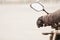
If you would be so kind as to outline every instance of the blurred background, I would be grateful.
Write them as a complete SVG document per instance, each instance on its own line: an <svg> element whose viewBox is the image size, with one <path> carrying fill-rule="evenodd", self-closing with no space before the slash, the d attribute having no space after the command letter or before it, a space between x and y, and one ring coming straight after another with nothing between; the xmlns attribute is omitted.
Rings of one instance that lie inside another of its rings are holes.
<svg viewBox="0 0 60 40"><path fill-rule="evenodd" d="M60 2L60 0L0 0L0 3L21 3L19 4L24 3L22 4L28 3L26 4L38 1L45 3L56 3Z"/></svg>
<svg viewBox="0 0 60 40"><path fill-rule="evenodd" d="M46 13L42 11L41 12L37 12L31 8L30 9L30 4L34 2L37 2L38 1L42 3L42 5L44 5L45 10L50 13L52 13L57 10L60 9L60 0L0 0L0 40L49 40L49 36L51 35L47 35L45 36L40 33L43 31L48 31L50 30L51 26L50 29L48 26L47 30L44 28L45 29L40 28L42 29L39 28L38 30L36 23L36 22L38 18L39 17L43 15L46 15ZM48 29L49 29L49 30L48 30Z"/></svg>

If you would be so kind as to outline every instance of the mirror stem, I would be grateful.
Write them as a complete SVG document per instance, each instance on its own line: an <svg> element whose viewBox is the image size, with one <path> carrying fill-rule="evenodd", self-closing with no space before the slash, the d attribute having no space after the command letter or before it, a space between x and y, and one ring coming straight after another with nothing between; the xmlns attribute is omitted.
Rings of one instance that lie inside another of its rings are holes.
<svg viewBox="0 0 60 40"><path fill-rule="evenodd" d="M48 14L49 14L44 8L43 11L47 13Z"/></svg>

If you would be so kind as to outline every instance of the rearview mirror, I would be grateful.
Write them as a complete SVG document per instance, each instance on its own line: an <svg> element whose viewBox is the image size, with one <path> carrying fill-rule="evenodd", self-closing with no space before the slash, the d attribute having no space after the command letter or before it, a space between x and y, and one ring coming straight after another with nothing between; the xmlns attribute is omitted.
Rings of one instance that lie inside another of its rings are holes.
<svg viewBox="0 0 60 40"><path fill-rule="evenodd" d="M36 2L34 3L33 3L29 6L36 11L40 11L44 9L44 6L41 4Z"/></svg>

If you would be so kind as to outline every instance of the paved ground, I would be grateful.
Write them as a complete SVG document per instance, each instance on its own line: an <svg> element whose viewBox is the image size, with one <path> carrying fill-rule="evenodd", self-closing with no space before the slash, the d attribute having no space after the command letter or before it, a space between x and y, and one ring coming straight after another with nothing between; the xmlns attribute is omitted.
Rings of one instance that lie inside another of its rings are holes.
<svg viewBox="0 0 60 40"><path fill-rule="evenodd" d="M27 4L28 5L25 5L21 4L23 5L19 4L4 4L6 5L2 4L1 6L0 4L0 40L49 40L49 36L45 36L41 34L40 29L38 29L36 25L36 21L38 17L42 16L43 13L45 15L47 13L42 12L44 11L38 12L37 12L30 8L31 7ZM53 3L49 4L44 4L46 11L48 11L50 14L50 12L54 12L55 10L60 9L60 5L59 7L60 4L59 3L55 4L51 4ZM41 13L41 14L40 15L40 13Z"/></svg>

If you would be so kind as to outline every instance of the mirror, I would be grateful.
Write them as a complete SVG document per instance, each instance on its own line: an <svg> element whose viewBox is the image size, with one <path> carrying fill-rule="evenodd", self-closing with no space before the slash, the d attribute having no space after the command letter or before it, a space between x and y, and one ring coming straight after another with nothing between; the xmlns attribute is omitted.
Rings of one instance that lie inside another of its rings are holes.
<svg viewBox="0 0 60 40"><path fill-rule="evenodd" d="M40 11L44 9L44 6L41 4L37 2L33 3L29 6L36 11Z"/></svg>

